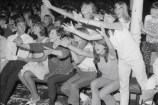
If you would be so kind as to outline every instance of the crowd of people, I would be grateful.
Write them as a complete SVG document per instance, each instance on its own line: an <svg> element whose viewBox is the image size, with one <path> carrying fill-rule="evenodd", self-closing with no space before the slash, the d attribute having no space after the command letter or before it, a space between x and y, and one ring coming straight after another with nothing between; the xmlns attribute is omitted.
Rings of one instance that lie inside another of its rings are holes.
<svg viewBox="0 0 158 105"><path fill-rule="evenodd" d="M128 7L125 2L116 2L113 6L113 4L105 6L105 8L98 7L93 3L89 1L85 1L80 5L81 9L74 5L65 7L54 3L51 3L47 0L40 2L36 0L37 4L35 3L30 4L26 2L15 0L15 3L9 4L8 8L3 7L0 12L0 49L1 53L0 60L0 105L6 105L15 88L17 81L21 81L30 93L29 101L25 104L31 105L35 105L41 100L36 87L35 78L47 83L48 87L49 105L55 105L57 93L57 89L56 84L62 83L61 92L68 96L68 103L71 105L80 105L80 89L84 87L90 86L92 94L91 105L101 105L101 100L103 100L106 105L129 105L129 84L131 72L134 74L141 88L142 96L147 97L149 92L153 95L152 99L146 103L151 104L153 101L155 105L158 105L158 59L156 59L153 65L153 72L150 71L150 60L152 52L157 52L158 48L158 2L153 3L150 9L150 14L145 17L144 25L141 21L140 26L144 35L146 35L146 41L143 42L142 48L136 43L130 32L130 23L131 19ZM119 90L120 94L120 100L119 102L114 98L112 93ZM15 9L11 6L15 4Z"/></svg>

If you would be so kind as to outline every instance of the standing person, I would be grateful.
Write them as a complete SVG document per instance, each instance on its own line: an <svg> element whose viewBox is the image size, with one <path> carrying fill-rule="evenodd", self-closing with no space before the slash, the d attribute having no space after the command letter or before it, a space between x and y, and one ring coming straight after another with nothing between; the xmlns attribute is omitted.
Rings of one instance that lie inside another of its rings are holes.
<svg viewBox="0 0 158 105"><path fill-rule="evenodd" d="M126 3L122 2L119 2L115 4L115 12L119 21L119 22L110 23L98 21L87 19L81 18L80 16L76 15L76 20L81 22L99 27L103 27L109 29L114 29L114 35L111 36L110 39L113 45L117 51L119 60L118 65L119 74L120 88L121 101L120 105L128 105L129 101L129 79L131 71L131 68L136 77L136 78L141 87L143 93L145 91L147 78L145 69L145 65L143 59L139 46L136 43L131 35L128 30L129 26L127 23L131 20L130 19L128 12L128 9Z"/></svg>
<svg viewBox="0 0 158 105"><path fill-rule="evenodd" d="M19 75L18 73L19 78L24 85L28 88L31 93L31 100L26 103L27 104L36 104L36 102L40 100L40 96L38 94L33 77L35 77L41 80L45 80L44 79L45 74L49 73L48 65L48 61L47 56L43 53L33 53L32 57L31 58L29 57L27 58L29 62L27 63L19 73ZM36 43L45 43L49 42L48 35L46 27L41 23L39 23L35 25L33 31L34 34L37 35L38 39L37 37Z"/></svg>
<svg viewBox="0 0 158 105"><path fill-rule="evenodd" d="M150 72L151 74L150 67L151 52L153 52L157 51L158 47L158 29L157 31L158 27L158 2L154 2L151 7L150 11L150 15L147 15L145 18L144 27L142 23L141 25L142 30L146 35L146 41L144 43L142 49L143 49L142 53L143 52L144 61L145 61L147 76L148 74L148 77Z"/></svg>
<svg viewBox="0 0 158 105"><path fill-rule="evenodd" d="M24 20L21 18L19 18L16 20L17 24L17 33L14 35L9 36L7 40L8 51L7 52L7 58L9 61L3 69L0 75L0 82L1 86L0 93L0 101L2 105L6 105L9 98L17 81L18 81L18 74L19 72L23 67L26 63L26 59L29 55L29 53L30 52L19 49L18 48L15 43L17 40L21 40L24 43L32 43L33 41L33 40L29 35L25 34L25 30L26 28Z"/></svg>

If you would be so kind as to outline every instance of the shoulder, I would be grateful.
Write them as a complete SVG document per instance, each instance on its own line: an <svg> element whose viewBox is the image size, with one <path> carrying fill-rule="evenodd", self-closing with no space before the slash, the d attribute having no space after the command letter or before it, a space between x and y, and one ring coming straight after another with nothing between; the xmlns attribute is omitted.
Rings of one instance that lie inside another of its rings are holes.
<svg viewBox="0 0 158 105"><path fill-rule="evenodd" d="M7 40L11 40L17 37L17 34L13 35L10 35L7 39Z"/></svg>

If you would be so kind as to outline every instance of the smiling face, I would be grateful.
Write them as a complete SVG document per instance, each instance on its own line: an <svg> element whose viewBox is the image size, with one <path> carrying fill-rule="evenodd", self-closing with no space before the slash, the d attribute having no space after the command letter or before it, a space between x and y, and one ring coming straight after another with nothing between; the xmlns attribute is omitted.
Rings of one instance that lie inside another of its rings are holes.
<svg viewBox="0 0 158 105"><path fill-rule="evenodd" d="M61 36L58 36L56 30L56 29L53 29L50 31L49 38L55 41L56 40Z"/></svg>
<svg viewBox="0 0 158 105"><path fill-rule="evenodd" d="M115 7L115 12L118 18L122 18L123 16L123 8L118 4L116 4Z"/></svg>
<svg viewBox="0 0 158 105"><path fill-rule="evenodd" d="M88 19L92 17L93 15L93 8L91 4L83 4L81 8L81 12L83 16L83 17Z"/></svg>
<svg viewBox="0 0 158 105"><path fill-rule="evenodd" d="M94 47L97 54L102 55L105 53L105 46L104 46L101 44L97 43L96 42Z"/></svg>

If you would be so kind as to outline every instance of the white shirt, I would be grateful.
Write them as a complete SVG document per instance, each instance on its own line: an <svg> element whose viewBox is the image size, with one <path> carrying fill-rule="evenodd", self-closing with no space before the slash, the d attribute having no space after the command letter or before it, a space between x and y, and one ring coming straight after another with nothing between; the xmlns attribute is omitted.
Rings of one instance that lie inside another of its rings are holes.
<svg viewBox="0 0 158 105"><path fill-rule="evenodd" d="M121 19L121 24L122 24L124 29L120 31L121 30L116 30L114 31L114 35L110 35L110 40L117 51L118 53L119 59L126 60L124 59L128 60L126 59L130 60L138 57L142 57L139 46L138 45L134 40L134 39L130 33L129 34L128 28L124 22L123 23Z"/></svg>
<svg viewBox="0 0 158 105"><path fill-rule="evenodd" d="M6 46L7 42L6 38L0 35L0 57L1 59L5 59L7 50L7 44Z"/></svg>
<svg viewBox="0 0 158 105"><path fill-rule="evenodd" d="M12 35L8 37L7 42L8 49L7 54L7 59L10 60L17 60L17 57L27 58L29 55L29 51L27 51L19 49L17 54L16 56L17 48L17 47L15 43L13 42L15 38L16 39L18 36L18 34L14 34L16 35ZM24 33L24 34L20 36L24 44L31 43L35 42L34 41L32 37L27 34Z"/></svg>
<svg viewBox="0 0 158 105"><path fill-rule="evenodd" d="M93 58L87 57L77 66L83 71L96 71L96 70L93 60L95 59ZM85 49L91 51L89 52L93 52L93 47L89 42L84 49L85 51Z"/></svg>

